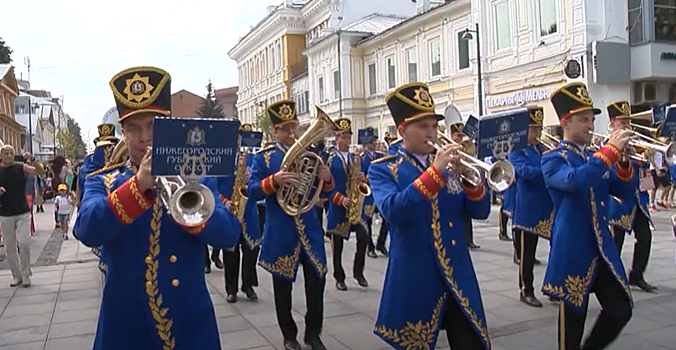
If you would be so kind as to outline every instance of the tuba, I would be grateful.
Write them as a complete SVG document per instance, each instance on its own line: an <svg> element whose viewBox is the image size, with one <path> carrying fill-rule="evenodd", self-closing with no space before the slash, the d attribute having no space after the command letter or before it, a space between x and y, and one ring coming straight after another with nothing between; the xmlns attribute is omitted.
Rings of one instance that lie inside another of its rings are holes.
<svg viewBox="0 0 676 350"><path fill-rule="evenodd" d="M247 191L249 175L246 162L248 154L246 147L242 147L240 154L239 152L237 167L231 199L233 206L232 214L234 215L239 219L240 223L244 223L244 217L246 206L248 199Z"/></svg>
<svg viewBox="0 0 676 350"><path fill-rule="evenodd" d="M285 213L291 216L299 215L307 212L314 208L315 203L318 199L322 189L323 184L323 180L318 179L318 172L323 163L322 158L308 150L311 145L323 139L329 134L337 129L336 125L325 112L316 106L317 113L317 117L299 139L296 139L294 143L285 154L281 164L280 169L300 174L299 179L297 183L293 185L287 184L282 186L277 192L277 199L280 206Z"/></svg>
<svg viewBox="0 0 676 350"><path fill-rule="evenodd" d="M350 202L346 215L349 222L352 225L358 224L361 220L361 215L365 198L371 194L371 189L364 181L364 177L361 171L361 160L359 156L355 154L354 161L351 168L348 181L347 196Z"/></svg>

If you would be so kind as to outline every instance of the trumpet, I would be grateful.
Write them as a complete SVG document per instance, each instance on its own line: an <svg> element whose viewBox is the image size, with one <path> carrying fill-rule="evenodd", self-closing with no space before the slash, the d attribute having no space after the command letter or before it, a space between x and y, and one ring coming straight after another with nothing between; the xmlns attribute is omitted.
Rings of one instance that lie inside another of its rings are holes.
<svg viewBox="0 0 676 350"><path fill-rule="evenodd" d="M641 134L633 130L630 130L635 138L631 139L628 144L634 148L650 150L654 153L657 152L661 152L665 155L670 154L674 151L672 143L667 144L647 136ZM625 150L625 155L628 157L637 161L646 163L648 162L652 163L654 159L630 150ZM589 130L590 135L599 137L607 141L610 136L590 131ZM608 129L612 131L612 127ZM597 148L599 146L593 145Z"/></svg>
<svg viewBox="0 0 676 350"><path fill-rule="evenodd" d="M496 192L501 192L507 189L512 183L515 177L515 171L513 165L509 162L505 160L497 160L494 164L490 165L462 151L457 151L457 154L461 156L460 163L466 168L459 176L471 185L476 187L481 185L485 179L489 187ZM437 138L442 141L437 143L430 141L426 142L437 150L449 144L454 145L459 145L440 131ZM447 170L451 171L450 164Z"/></svg>
<svg viewBox="0 0 676 350"><path fill-rule="evenodd" d="M542 131L540 136L538 140L543 146L549 150L552 150L558 148L560 142L559 138L546 132Z"/></svg>

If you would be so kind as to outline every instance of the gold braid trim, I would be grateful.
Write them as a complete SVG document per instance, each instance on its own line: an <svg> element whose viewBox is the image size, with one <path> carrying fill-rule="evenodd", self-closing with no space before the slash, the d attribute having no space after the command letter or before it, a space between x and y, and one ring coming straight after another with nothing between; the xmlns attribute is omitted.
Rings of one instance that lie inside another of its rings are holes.
<svg viewBox="0 0 676 350"><path fill-rule="evenodd" d="M109 200L113 205L117 214L120 218L121 221L125 224L129 224L133 221L132 220L129 216L124 209L123 205L119 202L118 196L116 192L112 192L109 196Z"/></svg>
<svg viewBox="0 0 676 350"><path fill-rule="evenodd" d="M573 305L579 308L583 305L584 299L589 292L588 290L592 281L593 275L596 269L598 258L595 257L592 261L585 276L586 277L576 276L567 276L566 278L564 287L558 286L554 286L548 282L543 288L544 291L551 295L568 301Z"/></svg>
<svg viewBox="0 0 676 350"><path fill-rule="evenodd" d="M118 168L124 166L124 162L119 162L121 163L112 164L104 167L98 170L92 172L86 175L86 178L106 172L110 170Z"/></svg>
<svg viewBox="0 0 676 350"><path fill-rule="evenodd" d="M273 152L268 152L264 154L264 160L267 168L271 167L270 166L271 156Z"/></svg>
<svg viewBox="0 0 676 350"><path fill-rule="evenodd" d="M305 232L305 226L302 219L298 216L294 216L294 218L300 238L300 242L301 242L307 254L311 261L315 266L317 270L323 277L327 272L327 267L322 265L318 259L312 252L310 243Z"/></svg>
<svg viewBox="0 0 676 350"><path fill-rule="evenodd" d="M278 257L274 264L271 264L267 262L260 260L258 264L269 272L278 274L289 279L293 279L295 275L295 271L297 260L298 262L301 247L301 243L299 241L296 246L292 255Z"/></svg>
<svg viewBox="0 0 676 350"><path fill-rule="evenodd" d="M513 225L513 228L515 228L532 233L545 239L551 239L552 227L555 215L555 213L552 209L552 211L549 218L544 220L540 220L535 227L527 227L520 225Z"/></svg>
<svg viewBox="0 0 676 350"><path fill-rule="evenodd" d="M173 320L166 317L169 309L162 306L163 300L162 294L158 291L158 271L159 263L158 258L160 251L159 241L161 229L162 210L160 205L159 196L153 204L153 216L151 222L151 228L153 233L149 236L149 257L152 258L147 260L147 268L145 276L146 280L146 292L148 296L148 303L154 319L157 323L155 327L161 340L164 342L163 346L163 350L173 350L175 347L175 339L170 332L173 325Z"/></svg>
<svg viewBox="0 0 676 350"><path fill-rule="evenodd" d="M138 189L137 181L131 181L130 185L130 189L132 194L137 201L139 205L143 210L147 210L150 206L147 202L148 202L141 192L139 188Z"/></svg>
<svg viewBox="0 0 676 350"><path fill-rule="evenodd" d="M375 327L374 331L381 336L394 342L408 350L433 350L432 346L437 335L441 310L444 305L448 294L444 293L439 299L436 306L433 310L430 320L423 324L421 320L414 324L414 323L407 321L405 327L400 330L393 330L381 325Z"/></svg>
<svg viewBox="0 0 676 350"><path fill-rule="evenodd" d="M447 255L443 242L441 231L438 194L432 198L431 206L432 208L432 221L431 225L434 241L434 247L437 252L437 258L444 271L445 278L461 308L462 308L475 328L487 348L490 349L490 342L487 327L474 310L470 309L469 299L463 295L463 291L459 289L457 283L453 277L453 268L450 264L451 260Z"/></svg>

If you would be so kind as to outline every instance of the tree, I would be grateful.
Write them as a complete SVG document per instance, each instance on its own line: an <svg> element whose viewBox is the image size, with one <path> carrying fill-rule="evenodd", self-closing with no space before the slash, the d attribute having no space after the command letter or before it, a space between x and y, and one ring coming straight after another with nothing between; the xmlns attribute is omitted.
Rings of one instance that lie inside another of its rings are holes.
<svg viewBox="0 0 676 350"><path fill-rule="evenodd" d="M67 124L65 128L60 128L57 132L57 140L59 153L64 155L65 157L75 159L83 158L86 154L86 147L81 134L81 129L78 123L74 119L69 116L66 116Z"/></svg>
<svg viewBox="0 0 676 350"><path fill-rule="evenodd" d="M266 110L261 110L256 116L256 122L257 128L263 132L263 143L273 141L275 137L274 134L274 129L271 120L268 116Z"/></svg>
<svg viewBox="0 0 676 350"><path fill-rule="evenodd" d="M8 64L12 62L12 60L11 56L13 52L10 47L6 45L5 41L1 38L0 39L0 64Z"/></svg>
<svg viewBox="0 0 676 350"><path fill-rule="evenodd" d="M210 79L208 85L206 86L207 92L205 99L203 103L197 112L198 116L202 118L225 118L226 116L221 107L215 100L213 90L213 86Z"/></svg>

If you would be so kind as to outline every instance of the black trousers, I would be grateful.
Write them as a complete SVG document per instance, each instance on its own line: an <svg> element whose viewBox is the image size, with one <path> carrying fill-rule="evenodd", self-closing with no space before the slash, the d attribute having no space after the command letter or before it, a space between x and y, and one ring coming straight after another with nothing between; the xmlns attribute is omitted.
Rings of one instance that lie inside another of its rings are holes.
<svg viewBox="0 0 676 350"><path fill-rule="evenodd" d="M519 232L519 257L520 261L519 270L519 287L522 295L527 296L534 296L534 288L533 286L534 276L533 272L537 245L539 237L534 234L520 230L514 230Z"/></svg>
<svg viewBox="0 0 676 350"><path fill-rule="evenodd" d="M368 249L371 251L375 250L376 247L379 248L385 247L386 242L389 229L387 222L381 217L381 224L379 232L375 246L372 237L368 241ZM372 223L373 219L372 218L367 221L368 228L372 230Z"/></svg>
<svg viewBox="0 0 676 350"><path fill-rule="evenodd" d="M261 233L262 236L264 234L265 216L266 212L265 211L266 209L264 204L262 203L258 203L257 206L259 217L259 222Z"/></svg>
<svg viewBox="0 0 676 350"><path fill-rule="evenodd" d="M503 236L507 235L507 225L509 218L505 212L503 210L503 204L500 205L499 214L499 236Z"/></svg>
<svg viewBox="0 0 676 350"><path fill-rule="evenodd" d="M520 259L521 255L521 246L520 242L521 242L522 231L520 230L515 229L512 231L513 237L513 244L516 257Z"/></svg>
<svg viewBox="0 0 676 350"><path fill-rule="evenodd" d="M322 232L322 237L324 237L326 235L324 227L324 207L323 205L321 206L315 206L315 208L316 214L319 220L320 225Z"/></svg>
<svg viewBox="0 0 676 350"><path fill-rule="evenodd" d="M636 241L634 248L634 252L632 266L629 276L630 280L637 281L643 280L645 271L647 268L651 250L652 233L650 228L649 221L645 214L638 208L633 223L633 228ZM621 254L624 241L627 232L621 228L613 226L611 228L614 239L620 253Z"/></svg>
<svg viewBox="0 0 676 350"><path fill-rule="evenodd" d="M305 315L305 322L306 326L305 337L320 336L323 324L323 301L325 289L325 279L319 277L305 253L302 253L300 257L300 263L303 269L307 312ZM273 287L276 316L284 338L288 340L296 340L298 329L292 315L292 294L293 282L273 276Z"/></svg>
<svg viewBox="0 0 676 350"><path fill-rule="evenodd" d="M247 291L258 285L258 279L256 265L259 252L259 247L251 249L242 236L240 236L240 241L235 247L234 251L223 250L226 294L231 295L236 294L239 288L238 284L240 271L240 257L241 259L242 291Z"/></svg>
<svg viewBox="0 0 676 350"><path fill-rule="evenodd" d="M360 277L364 277L364 273L366 258L366 252L370 238L361 225L354 225L349 229L356 232L357 240L357 244L353 267L353 277L357 278ZM346 278L346 275L342 265L342 256L345 239L343 237L336 235L332 235L332 245L334 273L333 275L337 282L344 282Z"/></svg>
<svg viewBox="0 0 676 350"><path fill-rule="evenodd" d="M205 245L205 267L207 267L211 265L211 256L209 250L208 245Z"/></svg>
<svg viewBox="0 0 676 350"><path fill-rule="evenodd" d="M472 218L467 214L465 213L463 214L464 222L465 237L468 245L470 245L474 243L473 238L473 227Z"/></svg>
<svg viewBox="0 0 676 350"><path fill-rule="evenodd" d="M465 316L456 300L453 296L450 296L448 304L442 317L442 329L445 329L450 347L453 350L483 350L484 348L483 343L468 320Z"/></svg>
<svg viewBox="0 0 676 350"><path fill-rule="evenodd" d="M629 300L622 286L615 278L602 258L598 260L597 275L592 287L592 291L596 296L602 308L601 312L582 348L581 343L585 327L587 305L580 314L560 301L559 309L559 331L558 335L560 349L571 350L599 350L604 349L616 339L621 331L632 317L632 308Z"/></svg>

